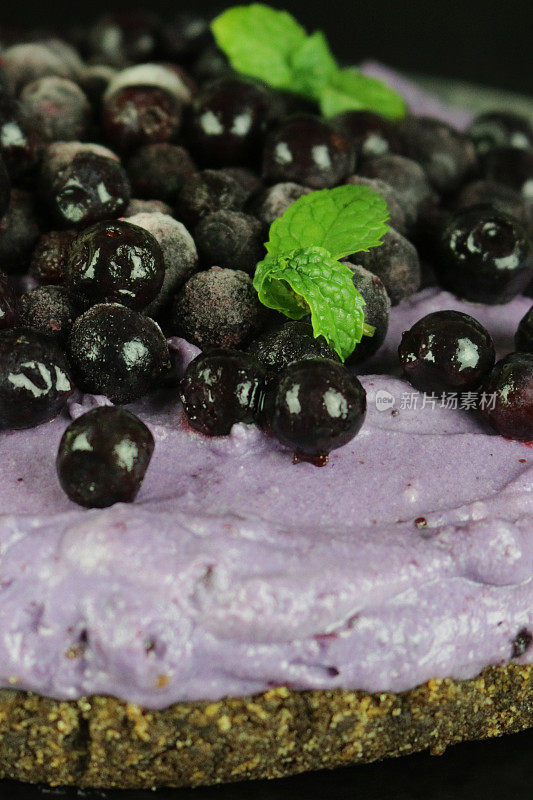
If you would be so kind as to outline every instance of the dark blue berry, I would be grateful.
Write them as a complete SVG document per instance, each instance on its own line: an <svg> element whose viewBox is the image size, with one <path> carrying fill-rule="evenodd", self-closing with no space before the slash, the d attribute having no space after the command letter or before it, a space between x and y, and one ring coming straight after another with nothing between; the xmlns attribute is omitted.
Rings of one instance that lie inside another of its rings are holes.
<svg viewBox="0 0 533 800"><path fill-rule="evenodd" d="M194 429L211 436L228 435L235 423L252 423L255 419L259 403L266 379L266 372L263 366L248 354L237 351L221 349L200 355L189 364L180 385L180 396L187 419Z"/></svg>
<svg viewBox="0 0 533 800"><path fill-rule="evenodd" d="M282 122L268 135L263 152L263 178L270 183L285 182L295 182L317 189L329 188L339 184L354 171L355 161L354 146L346 136L322 119L311 115L296 115Z"/></svg>
<svg viewBox="0 0 533 800"><path fill-rule="evenodd" d="M495 356L494 344L489 334L481 324L467 314L450 310L444 310L429 314L421 319L408 331L404 332L398 351L401 364L405 375L412 385L420 390L428 392L469 391L478 387L487 376L494 364Z"/></svg>
<svg viewBox="0 0 533 800"><path fill-rule="evenodd" d="M222 79L209 86L194 100L186 131L187 141L193 154L201 164L218 167L240 165L257 164L259 158L267 123L268 105L268 94L259 87L238 79Z"/></svg>
<svg viewBox="0 0 533 800"><path fill-rule="evenodd" d="M139 490L150 462L155 445L151 432L141 420L129 411L118 407L102 406L80 416L68 426L61 439L56 460L56 468L61 486L71 500L81 506L91 508L104 508L119 502L133 502Z"/></svg>
<svg viewBox="0 0 533 800"><path fill-rule="evenodd" d="M408 117L400 123L400 131L406 156L420 163L433 187L442 195L455 190L470 175L474 173L477 163L475 150L470 138L444 122L428 117Z"/></svg>
<svg viewBox="0 0 533 800"><path fill-rule="evenodd" d="M257 263L263 259L265 253L264 244L263 225L256 218L241 212L219 211L211 214L204 218L197 227L195 237L201 261L205 267L209 267L215 265L226 268L240 269L253 275Z"/></svg>
<svg viewBox="0 0 533 800"><path fill-rule="evenodd" d="M168 142L175 139L182 121L182 103L174 94L163 87L151 85L128 85L107 94L104 100L102 116L102 126L107 139L118 151L129 153L141 146L161 142Z"/></svg>
<svg viewBox="0 0 533 800"><path fill-rule="evenodd" d="M8 95L0 92L0 153L9 174L14 181L30 176L38 166L44 144L36 131L32 130L28 123L21 118L19 110L15 100Z"/></svg>
<svg viewBox="0 0 533 800"><path fill-rule="evenodd" d="M40 233L39 222L34 210L34 200L30 194L18 189L12 189L9 206L4 216L0 221L0 268L9 273L20 273L26 271L34 247Z"/></svg>
<svg viewBox="0 0 533 800"><path fill-rule="evenodd" d="M170 326L172 333L180 336L202 348L241 348L261 332L266 320L266 309L259 301L250 277L244 271L214 267L206 271L199 272L189 278L176 296L171 315Z"/></svg>
<svg viewBox="0 0 533 800"><path fill-rule="evenodd" d="M453 209L461 209L480 204L490 205L495 209L502 211L515 217L524 223L527 221L527 214L523 198L519 192L507 185L492 181L478 180L465 185L454 199L453 204Z"/></svg>
<svg viewBox="0 0 533 800"><path fill-rule="evenodd" d="M108 64L121 67L133 62L144 62L149 61L156 51L159 41L159 25L157 20L148 13L137 11L130 11L126 13L115 13L101 17L89 30L88 43L93 62Z"/></svg>
<svg viewBox="0 0 533 800"><path fill-rule="evenodd" d="M388 329L391 302L383 282L377 275L370 272L362 266L353 264L347 262L353 274L353 283L365 300L364 315L365 323L375 328L372 336L363 336L353 352L346 360L346 364L354 364L362 361L377 352L385 340ZM354 254L351 259L357 263L358 256Z"/></svg>
<svg viewBox="0 0 533 800"><path fill-rule="evenodd" d="M196 173L196 167L189 154L183 147L166 143L148 145L139 148L128 162L128 173L131 183L133 192L136 197L150 199L157 199L170 203L175 202L179 192L186 180Z"/></svg>
<svg viewBox="0 0 533 800"><path fill-rule="evenodd" d="M20 98L20 113L32 130L36 131L44 142L78 140L84 137L89 125L91 113L91 107L87 98L83 91L74 81L64 78L49 76L30 83L25 86Z"/></svg>
<svg viewBox="0 0 533 800"><path fill-rule="evenodd" d="M115 302L139 310L145 308L157 295L162 286L165 270L162 250L154 236L145 229L125 221L99 222L81 232L71 244L66 273L66 285L74 300L84 308L103 302Z"/></svg>
<svg viewBox="0 0 533 800"><path fill-rule="evenodd" d="M312 325L303 321L291 321L283 324L280 328L266 333L251 342L246 351L259 361L272 373L279 373L291 363L305 359L328 358L335 361L339 361L339 357L329 346L323 336L314 337Z"/></svg>
<svg viewBox="0 0 533 800"><path fill-rule="evenodd" d="M531 202L533 198L533 148L525 150L512 147L500 147L489 151L483 158L481 162L482 174L489 180L499 182L507 185L522 193L527 202Z"/></svg>
<svg viewBox="0 0 533 800"><path fill-rule="evenodd" d="M219 210L241 211L248 197L247 193L239 181L222 170L204 170L189 178L184 184L179 194L177 206L177 217L183 220L189 229L194 229L203 218L209 214Z"/></svg>
<svg viewBox="0 0 533 800"><path fill-rule="evenodd" d="M182 64L190 63L211 41L209 23L206 18L187 12L180 12L166 21L161 28L160 35L162 52L168 60Z"/></svg>
<svg viewBox="0 0 533 800"><path fill-rule="evenodd" d="M393 186L378 178L369 178L358 175L353 175L346 180L346 184L366 186L380 195L385 201L388 209L390 226L404 237L412 229L418 212L418 205L406 204L403 197Z"/></svg>
<svg viewBox="0 0 533 800"><path fill-rule="evenodd" d="M472 301L493 304L506 303L525 288L531 277L531 251L526 230L517 219L486 205L477 205L458 211L451 217L442 234L437 251L439 280L443 287L460 296Z"/></svg>
<svg viewBox="0 0 533 800"><path fill-rule="evenodd" d="M355 147L357 161L377 157L391 153L402 154L403 150L402 141L395 124L378 114L367 111L349 111L337 115L330 119L331 123L352 139Z"/></svg>
<svg viewBox="0 0 533 800"><path fill-rule="evenodd" d="M499 434L508 438L529 442L533 442L533 353L512 353L497 362L485 382L483 388L489 399L494 395L496 403L488 402L480 409L483 419Z"/></svg>
<svg viewBox="0 0 533 800"><path fill-rule="evenodd" d="M353 438L362 426L366 411L366 393L359 380L341 365L328 359L317 358L291 363L267 389L263 412L264 423L268 429L280 442L294 451L297 456L304 459L316 459L318 463L334 449L341 447Z"/></svg>
<svg viewBox="0 0 533 800"><path fill-rule="evenodd" d="M515 345L517 351L533 353L533 305L520 321L515 337Z"/></svg>
<svg viewBox="0 0 533 800"><path fill-rule="evenodd" d="M368 178L377 179L391 186L395 191L404 213L406 230L410 231L416 223L419 209L422 203L426 201L432 193L425 171L420 164L409 158L399 155L392 154L366 160L360 167L360 174Z"/></svg>
<svg viewBox="0 0 533 800"><path fill-rule="evenodd" d="M22 324L58 340L62 342L67 339L75 319L79 312L64 287L60 286L48 285L50 286L40 286L24 293L19 297L19 310Z"/></svg>
<svg viewBox="0 0 533 800"><path fill-rule="evenodd" d="M360 252L351 257L351 261L362 266L367 270L380 278L393 305L397 304L403 299L412 295L420 288L421 278L421 269L417 251L413 244L391 227L383 238L381 247L371 249L367 252Z"/></svg>
<svg viewBox="0 0 533 800"><path fill-rule="evenodd" d="M255 216L260 220L264 227L266 237L271 224L285 213L289 206L301 197L311 192L311 188L292 182L282 182L274 185L265 190L251 201L250 209Z"/></svg>
<svg viewBox="0 0 533 800"><path fill-rule="evenodd" d="M51 231L42 235L39 239L33 252L30 265L30 274L40 283L50 285L63 283L65 279L65 274L71 245L76 235L75 231L66 230L64 231Z"/></svg>
<svg viewBox="0 0 533 800"><path fill-rule="evenodd" d="M74 388L66 359L62 351L54 341L47 336L28 328L22 327L0 331L0 428L16 429L33 427L50 420L62 411Z"/></svg>
<svg viewBox="0 0 533 800"><path fill-rule="evenodd" d="M158 325L151 319L135 311L117 304L100 304L93 307L76 319L69 340L69 355L77 384L83 391L106 396L115 403L127 403L139 398L153 389L170 365L167 343Z"/></svg>
<svg viewBox="0 0 533 800"><path fill-rule="evenodd" d="M467 129L467 133L472 140L478 154L483 155L496 147L512 147L520 149L528 149L533 147L533 129L529 121L524 117L510 112L492 111L478 115Z"/></svg>

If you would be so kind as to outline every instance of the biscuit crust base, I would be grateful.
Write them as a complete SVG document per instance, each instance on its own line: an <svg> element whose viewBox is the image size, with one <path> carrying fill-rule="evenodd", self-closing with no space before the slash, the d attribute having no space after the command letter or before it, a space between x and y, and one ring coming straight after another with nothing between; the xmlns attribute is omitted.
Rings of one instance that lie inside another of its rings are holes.
<svg viewBox="0 0 533 800"><path fill-rule="evenodd" d="M227 698L214 702L179 703L159 711L150 711L111 697L99 696L64 702L17 690L0 690L0 777L30 782L104 788L138 788L194 786L253 779L282 777L306 771L377 760L429 749L432 754L442 754L448 745L520 731L533 725L533 667L514 665L487 668L476 678L468 681L434 680L407 692L370 694L352 691L295 691L280 687L252 697Z"/></svg>

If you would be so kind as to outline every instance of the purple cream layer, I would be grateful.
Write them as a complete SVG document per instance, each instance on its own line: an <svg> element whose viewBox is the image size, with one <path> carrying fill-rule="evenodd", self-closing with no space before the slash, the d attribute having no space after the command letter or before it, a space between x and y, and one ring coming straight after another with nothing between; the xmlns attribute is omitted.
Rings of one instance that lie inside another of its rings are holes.
<svg viewBox="0 0 533 800"><path fill-rule="evenodd" d="M472 678L486 665L509 662L516 633L533 625L533 449L489 433L469 412L435 407L401 408L403 392L411 398L412 387L397 378L377 372L391 369L401 331L435 308L456 308L472 314L491 330L500 352L512 350L512 334L531 301L523 297L501 307L475 306L430 288L393 309L389 338L363 379L368 395L368 416L358 437L332 454L328 466L293 465L291 454L252 426L236 425L228 438L208 439L187 429L176 399L147 400L130 407L148 423L156 439L155 454L136 503L89 511L74 506L61 491L54 470L55 451L68 419L57 419L36 429L1 434L0 531L0 684L67 699L94 693L110 694L154 709L174 702L253 693L281 684L300 689L339 687L372 691L405 690L433 677ZM376 410L375 397L379 389L394 395L396 412ZM85 398L70 409L77 415L96 399ZM428 521L423 529L414 522L421 516ZM533 662L533 648L521 660ZM184 357L192 350L181 342Z"/></svg>

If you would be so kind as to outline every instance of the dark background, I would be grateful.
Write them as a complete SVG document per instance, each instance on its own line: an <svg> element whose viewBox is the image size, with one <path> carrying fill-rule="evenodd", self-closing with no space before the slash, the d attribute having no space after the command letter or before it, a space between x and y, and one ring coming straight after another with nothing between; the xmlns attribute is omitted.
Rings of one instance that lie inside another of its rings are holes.
<svg viewBox="0 0 533 800"><path fill-rule="evenodd" d="M281 3L274 0L271 4L291 11L309 29L321 28L326 32L339 58L354 63L369 57L377 58L405 70L451 77L533 94L533 0L371 0L285 0ZM56 19L78 23L89 20L102 11L147 8L161 12L168 17L180 10L188 9L209 14L233 3L207 0L152 0L141 3L121 0L0 0L0 24L45 25Z"/></svg>

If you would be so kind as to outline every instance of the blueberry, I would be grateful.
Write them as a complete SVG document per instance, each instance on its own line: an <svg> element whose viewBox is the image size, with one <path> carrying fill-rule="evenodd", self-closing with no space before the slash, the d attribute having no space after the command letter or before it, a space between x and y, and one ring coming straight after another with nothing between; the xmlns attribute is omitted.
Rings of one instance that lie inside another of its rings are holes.
<svg viewBox="0 0 533 800"><path fill-rule="evenodd" d="M520 321L515 337L515 345L517 351L533 353L533 305Z"/></svg>
<svg viewBox="0 0 533 800"><path fill-rule="evenodd" d="M472 140L478 154L483 155L496 147L512 147L520 149L528 149L533 147L533 129L529 121L524 117L510 112L492 111L478 115L467 129L467 133Z"/></svg>
<svg viewBox="0 0 533 800"><path fill-rule="evenodd" d="M118 161L93 152L80 152L63 168L51 175L49 166L44 164L41 179L41 187L44 203L51 219L61 227L74 227L83 228L102 220L115 218L120 215L130 200L130 186L126 173Z"/></svg>
<svg viewBox="0 0 533 800"><path fill-rule="evenodd" d="M279 373L292 362L308 359L323 358L328 358L334 361L339 361L338 355L329 346L323 335L315 338L312 327L309 323L302 321L291 321L283 324L280 328L268 332L253 340L247 349L248 353L259 361L272 373Z"/></svg>
<svg viewBox="0 0 533 800"><path fill-rule="evenodd" d="M31 260L30 273L40 284L60 284L64 282L70 247L76 235L75 231L66 230L64 231L51 231L42 235L35 246Z"/></svg>
<svg viewBox="0 0 533 800"><path fill-rule="evenodd" d="M359 380L341 365L328 359L308 359L290 364L267 389L263 413L263 417L268 430L283 444L293 450L298 457L305 459L316 459L317 464L334 449L341 447L353 438L362 426L366 411L366 393Z"/></svg>
<svg viewBox="0 0 533 800"><path fill-rule="evenodd" d="M499 182L507 185L522 193L526 201L531 202L533 198L533 148L527 150L510 147L501 147L489 151L483 158L481 164L482 172L486 179Z"/></svg>
<svg viewBox="0 0 533 800"><path fill-rule="evenodd" d="M145 200L134 198L130 200L130 201L124 212L124 217L128 218L140 214L151 214L158 213L166 215L172 215L173 211L172 207L163 201L155 200Z"/></svg>
<svg viewBox="0 0 533 800"><path fill-rule="evenodd" d="M180 396L187 419L194 429L211 436L228 435L234 423L252 423L255 419L266 378L265 368L249 355L235 350L222 349L199 355L190 363L181 382Z"/></svg>
<svg viewBox="0 0 533 800"><path fill-rule="evenodd" d="M0 155L0 222L9 207L10 193L10 181L8 172Z"/></svg>
<svg viewBox="0 0 533 800"><path fill-rule="evenodd" d="M220 170L203 170L185 182L179 194L177 206L178 217L184 221L188 228L195 229L201 219L213 212L222 210L241 211L247 199L247 193L240 183L233 177Z"/></svg>
<svg viewBox="0 0 533 800"><path fill-rule="evenodd" d="M94 113L95 118L100 119L102 110L104 96L109 86L111 81L116 76L116 71L113 67L102 64L91 64L85 66L80 74L79 83L88 98Z"/></svg>
<svg viewBox="0 0 533 800"><path fill-rule="evenodd" d="M7 273L17 273L26 271L34 247L40 232L38 219L35 214L33 199L29 193L14 188L11 192L10 202L7 212L0 221L0 267Z"/></svg>
<svg viewBox="0 0 533 800"><path fill-rule="evenodd" d="M405 118L399 125L406 156L421 164L430 182L437 192L443 195L455 190L470 175L476 170L477 162L475 150L470 138L444 122L430 117L412 117Z"/></svg>
<svg viewBox="0 0 533 800"><path fill-rule="evenodd" d="M253 275L257 263L263 259L265 254L264 243L263 226L256 218L241 212L219 211L209 215L202 220L196 229L195 236L202 262L207 267L215 265L227 268L240 269Z"/></svg>
<svg viewBox="0 0 533 800"><path fill-rule="evenodd" d="M191 72L194 78L201 83L203 83L224 77L231 77L235 75L222 51L215 46L210 44L202 50L191 66Z"/></svg>
<svg viewBox="0 0 533 800"><path fill-rule="evenodd" d="M205 18L189 12L180 12L167 20L161 30L161 45L164 56L171 61L183 64L188 63L196 57L211 41L209 22Z"/></svg>
<svg viewBox="0 0 533 800"><path fill-rule="evenodd" d="M488 332L477 320L466 314L450 310L444 310L431 313L422 318L408 331L404 332L398 351L401 364L407 379L418 389L426 392L469 391L477 388L486 377L494 365L495 355L494 345Z"/></svg>
<svg viewBox="0 0 533 800"><path fill-rule="evenodd" d="M20 327L9 330L0 331L0 428L16 429L33 427L50 420L62 411L74 388L65 356L56 343L47 336L27 328Z"/></svg>
<svg viewBox="0 0 533 800"><path fill-rule="evenodd" d="M261 332L266 318L266 309L259 301L250 277L244 271L214 267L208 270L196 273L184 285L176 297L173 306L170 326L173 333L204 349L216 347L239 348Z"/></svg>
<svg viewBox="0 0 533 800"><path fill-rule="evenodd" d="M69 340L69 356L78 386L84 391L107 396L113 403L127 403L139 398L153 389L170 365L167 343L158 325L151 319L135 311L117 304L100 304L93 307L76 319Z"/></svg>
<svg viewBox="0 0 533 800"><path fill-rule="evenodd" d="M450 219L442 234L438 249L438 275L442 286L457 295L472 301L493 304L506 303L525 288L531 277L531 253L527 232L518 220L489 206L478 205L456 212Z"/></svg>
<svg viewBox="0 0 533 800"><path fill-rule="evenodd" d="M18 105L13 98L0 92L0 155L3 159L8 172L12 179L17 180L30 176L38 166L44 144L36 132L31 129L27 122L21 119Z"/></svg>
<svg viewBox="0 0 533 800"><path fill-rule="evenodd" d="M137 310L145 308L157 295L162 286L165 270L162 250L154 236L144 229L125 221L100 222L80 232L71 245L66 272L66 285L73 299L84 309L101 302L116 302Z"/></svg>
<svg viewBox="0 0 533 800"><path fill-rule="evenodd" d="M378 179L390 185L395 191L400 200L405 216L405 222L407 231L411 230L416 221L420 205L430 196L432 192L425 172L421 165L415 161L406 157L393 154L367 160L362 165L360 169L361 175L373 179Z"/></svg>
<svg viewBox="0 0 533 800"><path fill-rule="evenodd" d="M196 167L189 154L183 147L166 143L148 145L139 148L129 161L127 169L134 194L140 198L157 199L170 203L175 202L180 189L187 180L197 172Z"/></svg>
<svg viewBox="0 0 533 800"><path fill-rule="evenodd" d="M330 119L330 123L338 128L354 142L357 161L381 156L391 153L402 154L402 143L396 125L381 115L368 111L348 111L337 115Z"/></svg>
<svg viewBox="0 0 533 800"><path fill-rule="evenodd" d="M37 132L43 141L77 140L83 137L87 130L90 119L91 109L88 99L80 87L71 80L52 76L42 78L26 85L20 97L20 108L21 114L31 128Z"/></svg>
<svg viewBox="0 0 533 800"><path fill-rule="evenodd" d="M263 152L263 164L262 173L265 180L271 183L286 181L299 183L315 189L329 188L339 184L354 171L355 161L354 147L347 137L322 119L309 115L297 115L287 119L268 135Z"/></svg>
<svg viewBox="0 0 533 800"><path fill-rule="evenodd" d="M511 353L496 363L484 384L483 389L490 400L481 407L481 414L484 420L500 435L512 439L529 442L533 441L533 353ZM495 395L495 402L489 402Z"/></svg>
<svg viewBox="0 0 533 800"><path fill-rule="evenodd" d="M236 165L245 165L258 163L267 123L268 105L268 94L259 87L242 80L226 78L209 85L195 98L186 130L187 141L194 155L202 164L217 167Z"/></svg>
<svg viewBox="0 0 533 800"><path fill-rule="evenodd" d="M235 166L231 167L224 167L220 172L236 180L239 184L246 194L246 202L256 195L262 190L264 185L260 177L252 170L245 167Z"/></svg>
<svg viewBox="0 0 533 800"><path fill-rule="evenodd" d="M133 502L141 486L155 447L153 436L145 424L131 412L118 407L103 406L85 413L71 423L62 436L56 460L56 467L61 487L72 501L83 507L94 508L106 508L118 502Z"/></svg>
<svg viewBox="0 0 533 800"><path fill-rule="evenodd" d="M18 95L25 85L33 81L44 77L53 76L64 78L74 78L72 66L67 63L62 54L56 52L44 42L26 42L13 45L2 52L2 72L8 86L13 93Z"/></svg>
<svg viewBox="0 0 533 800"><path fill-rule="evenodd" d="M19 320L19 316L18 303L12 286L6 274L0 271L0 330L12 328L18 324Z"/></svg>
<svg viewBox="0 0 533 800"><path fill-rule="evenodd" d="M67 339L78 311L63 286L45 285L33 289L22 294L19 299L19 305L21 322L26 326L56 339L61 342Z"/></svg>
<svg viewBox="0 0 533 800"><path fill-rule="evenodd" d="M412 295L419 289L421 280L421 269L417 251L414 245L391 227L383 238L381 246L374 248L367 252L360 252L350 257L351 262L356 262L367 270L380 278L389 296L392 305L396 305L402 300Z"/></svg>
<svg viewBox="0 0 533 800"><path fill-rule="evenodd" d="M354 351L347 359L346 364L355 364L369 357L378 351L385 340L388 329L391 303L390 299L383 283L379 277L361 266L353 264L347 262L353 274L353 283L365 300L364 315L365 323L375 328L372 338L365 335L357 345ZM355 263L357 260L357 255L352 257Z"/></svg>
<svg viewBox="0 0 533 800"><path fill-rule="evenodd" d="M368 178L357 175L353 175L346 180L346 184L366 186L380 195L385 200L389 214L389 220L391 227L404 236L413 228L414 221L416 217L418 206L414 206L410 204L406 205L402 196L397 190L383 180L376 178Z"/></svg>
<svg viewBox="0 0 533 800"><path fill-rule="evenodd" d="M478 180L465 185L454 199L453 204L453 209L460 209L479 204L487 204L498 210L502 211L524 222L528 219L523 198L519 192L507 185L492 181Z"/></svg>
<svg viewBox="0 0 533 800"><path fill-rule="evenodd" d="M101 17L89 30L88 42L93 62L98 63L103 63L121 67L131 62L140 62L148 60L155 54L159 41L159 26L157 21L152 15L135 10L127 13L116 13Z"/></svg>
<svg viewBox="0 0 533 800"><path fill-rule="evenodd" d="M266 233L274 220L282 216L289 206L301 197L313 191L309 188L293 182L281 182L270 187L253 200L251 207L251 212L262 222Z"/></svg>

